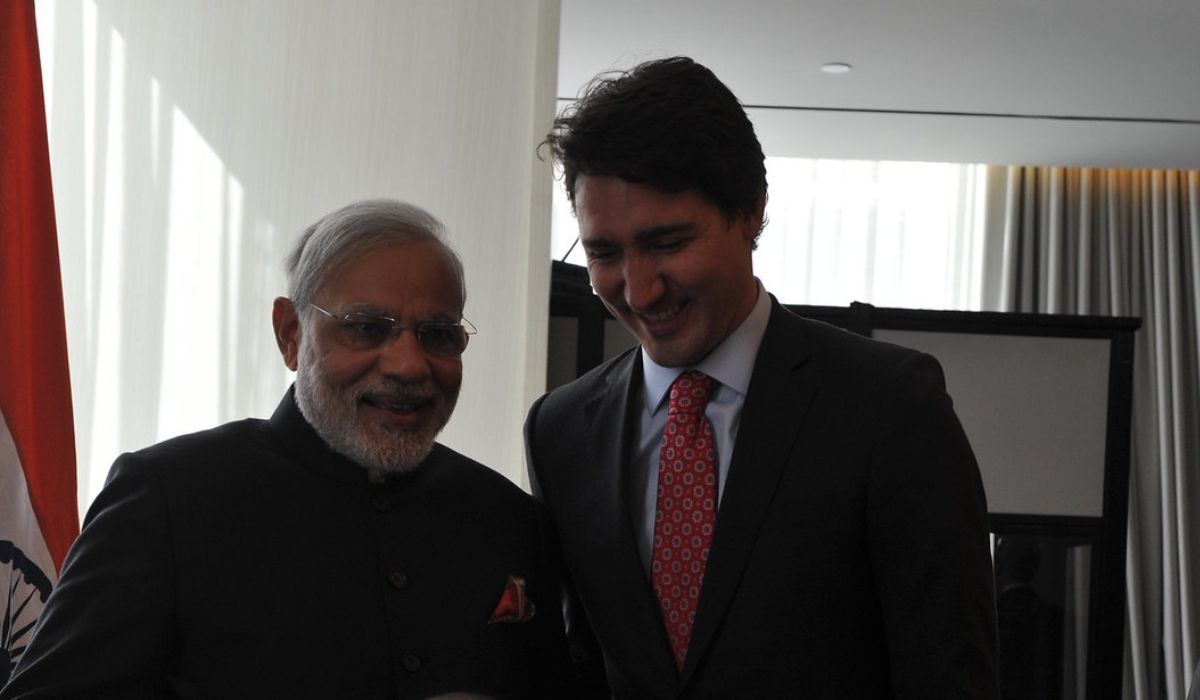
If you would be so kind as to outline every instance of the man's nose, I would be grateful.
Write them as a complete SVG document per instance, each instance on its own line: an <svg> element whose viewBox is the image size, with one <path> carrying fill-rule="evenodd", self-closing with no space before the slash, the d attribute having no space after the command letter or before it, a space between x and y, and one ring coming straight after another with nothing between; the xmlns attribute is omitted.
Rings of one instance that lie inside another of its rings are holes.
<svg viewBox="0 0 1200 700"><path fill-rule="evenodd" d="M627 305L634 311L639 311L651 308L658 302L664 291L664 286L660 272L654 261L645 256L630 255L626 260L624 274L624 281L625 285L624 294Z"/></svg>
<svg viewBox="0 0 1200 700"><path fill-rule="evenodd" d="M381 373L399 378L408 382L425 380L431 373L428 356L419 341L416 330L412 328L405 328L379 348L378 366Z"/></svg>

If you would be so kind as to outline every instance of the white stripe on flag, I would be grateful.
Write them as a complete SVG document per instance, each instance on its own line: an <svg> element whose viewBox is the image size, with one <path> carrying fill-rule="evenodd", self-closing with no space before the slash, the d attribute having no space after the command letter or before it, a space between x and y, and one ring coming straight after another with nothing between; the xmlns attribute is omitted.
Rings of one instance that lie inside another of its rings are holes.
<svg viewBox="0 0 1200 700"><path fill-rule="evenodd" d="M4 637L0 641L0 653L7 654L14 665L32 635L32 630L50 588L56 581L57 575L30 500L25 477L13 439L2 414L0 414L0 583L3 587L3 595L0 599L0 630Z"/></svg>

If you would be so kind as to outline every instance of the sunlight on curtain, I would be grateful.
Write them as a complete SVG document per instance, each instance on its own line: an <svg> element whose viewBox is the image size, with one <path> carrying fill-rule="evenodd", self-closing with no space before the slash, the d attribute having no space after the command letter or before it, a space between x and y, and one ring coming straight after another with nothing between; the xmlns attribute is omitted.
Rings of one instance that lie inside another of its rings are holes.
<svg viewBox="0 0 1200 700"><path fill-rule="evenodd" d="M124 162L125 44L121 35L112 30L107 37L108 75L98 74L100 70L83 72L86 109L83 114L84 172L95 173L95 143L102 140L111 145L112 154L104 162L107 187L98 194L93 177L84 179L85 220L89 230L85 233L86 315L95 322L86 326L86 339L92 384L90 393L79 395L79 372L72 365L72 386L77 415L81 402L93 420L85 424L76 423L76 440L80 463L86 465L108 459L117 452L121 426L116 412L100 410L97 404L87 405L87 398L113 397L120 402L122 390L118 368L122 353L121 334L102 334L99 329L120 326L122 313L120 299L125 243L123 178ZM107 470L83 468L79 471L77 481L81 514L104 483ZM101 42L96 25L94 3L83 3L85 56L95 56ZM98 81L107 85L108 100L100 103L95 99ZM66 312L69 340L76 325L70 322L72 311L68 305ZM48 104L49 137L53 140L55 122ZM106 133L98 136L98 123L108 125ZM71 285L68 276L64 274L64 287ZM60 254L65 258L71 253L64 251ZM107 105L108 109L102 111L99 105Z"/></svg>
<svg viewBox="0 0 1200 700"><path fill-rule="evenodd" d="M981 305L986 168L982 166L934 163L843 161L767 157L769 192L766 226L754 256L755 271L766 287L784 303L844 306L855 300L890 307L978 310ZM584 253L576 243L577 228L560 181L555 189L551 257L585 265Z"/></svg>
<svg viewBox="0 0 1200 700"><path fill-rule="evenodd" d="M246 338L234 332L246 311L238 306L242 210L243 188L197 128L132 53L122 33L102 20L94 1L67 8L48 2L37 4L51 152L54 170L78 457L78 499L82 514L102 487L115 455L176 435L208 428L240 413L220 402L230 389L229 364ZM273 391L285 383L280 371Z"/></svg>
<svg viewBox="0 0 1200 700"><path fill-rule="evenodd" d="M237 278L222 262L239 248L241 185L227 172L222 160L182 111L175 108L172 115L171 171L169 201L173 203L167 216L165 263L165 298L161 309L162 349L156 434L161 438L207 429L222 422L217 393L222 385L220 371L224 354L222 326L236 317L224 302L229 297L237 298ZM228 280L217 295L212 293L214 280ZM211 235L224 230L226 236Z"/></svg>

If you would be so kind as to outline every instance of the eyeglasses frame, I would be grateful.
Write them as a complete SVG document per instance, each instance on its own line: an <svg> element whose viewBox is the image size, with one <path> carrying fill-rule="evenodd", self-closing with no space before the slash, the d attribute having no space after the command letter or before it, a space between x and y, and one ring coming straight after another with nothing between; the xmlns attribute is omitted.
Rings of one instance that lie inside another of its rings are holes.
<svg viewBox="0 0 1200 700"><path fill-rule="evenodd" d="M464 332L463 345L456 355L462 355L469 343L470 337L478 333L477 328L465 317L461 317L457 323L453 323L437 321L425 321L415 324L403 324L399 320L383 314L355 312L390 324L392 331L387 342L391 342L405 330L412 330L416 335L419 343L424 351L431 354L445 356L444 354L432 352L425 347L424 343L420 343L420 330L423 326L432 325L458 327L462 328ZM347 313L338 315L310 301L304 302L331 319L343 324L348 324L350 317L355 314Z"/></svg>

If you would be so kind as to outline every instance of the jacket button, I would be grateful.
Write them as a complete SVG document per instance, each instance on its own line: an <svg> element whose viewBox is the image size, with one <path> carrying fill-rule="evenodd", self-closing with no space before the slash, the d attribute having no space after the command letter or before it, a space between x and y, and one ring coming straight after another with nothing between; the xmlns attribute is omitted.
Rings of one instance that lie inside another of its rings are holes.
<svg viewBox="0 0 1200 700"><path fill-rule="evenodd" d="M405 669L410 672L414 672L418 671L421 665L420 659L415 654L405 654L402 658L402 664Z"/></svg>
<svg viewBox="0 0 1200 700"><path fill-rule="evenodd" d="M404 589L408 584L408 577L401 572L395 571L389 574L388 579L389 583L396 589Z"/></svg>

